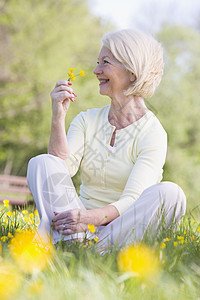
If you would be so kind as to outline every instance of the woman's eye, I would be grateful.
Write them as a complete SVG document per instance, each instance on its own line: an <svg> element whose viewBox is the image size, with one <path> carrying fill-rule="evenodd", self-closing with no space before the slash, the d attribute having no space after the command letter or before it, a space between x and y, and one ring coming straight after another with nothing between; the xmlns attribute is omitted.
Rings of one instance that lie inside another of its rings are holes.
<svg viewBox="0 0 200 300"><path fill-rule="evenodd" d="M103 60L103 64L109 63L107 60Z"/></svg>

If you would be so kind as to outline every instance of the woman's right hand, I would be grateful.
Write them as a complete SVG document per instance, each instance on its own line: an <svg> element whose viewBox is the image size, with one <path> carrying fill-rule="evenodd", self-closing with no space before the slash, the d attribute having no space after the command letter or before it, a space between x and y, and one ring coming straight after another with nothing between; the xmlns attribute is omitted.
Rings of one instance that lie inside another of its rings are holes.
<svg viewBox="0 0 200 300"><path fill-rule="evenodd" d="M65 117L71 101L73 102L77 100L76 99L77 95L76 95L71 87L71 82L64 80L57 82L55 87L52 91L50 95L51 95L52 103L52 118L57 119L64 119Z"/></svg>

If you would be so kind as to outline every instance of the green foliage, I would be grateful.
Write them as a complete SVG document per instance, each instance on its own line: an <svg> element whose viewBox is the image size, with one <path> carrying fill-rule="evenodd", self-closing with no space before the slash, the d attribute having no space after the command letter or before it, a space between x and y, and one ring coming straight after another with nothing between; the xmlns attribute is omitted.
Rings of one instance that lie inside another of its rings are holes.
<svg viewBox="0 0 200 300"><path fill-rule="evenodd" d="M31 156L41 153L46 153L49 138L51 118L50 92L58 80L67 79L67 69L71 67L84 70L87 77L78 79L73 85L75 91L79 96L77 102L71 106L66 123L67 128L69 123L77 113L90 107L95 102L99 102L95 85L95 78L91 77L92 69L95 65L101 37L108 27L101 24L99 19L90 14L86 1L80 0L60 0L56 1L48 0L33 1L19 0L11 0L5 3L0 15L0 63L2 67L0 78L0 142L0 173L4 172L21 175L25 175L27 163Z"/></svg>
<svg viewBox="0 0 200 300"><path fill-rule="evenodd" d="M165 26L159 34L159 39L162 43L164 47L165 59L165 72L161 84L151 102L151 105L156 108L156 114L166 130L168 134L168 151L167 162L165 166L164 179L176 182L180 185L185 192L188 199L188 206L190 209L199 203L200 187L199 183L200 173L200 157L199 153L200 129L200 120L198 114L200 86L199 84L200 72L200 59L199 55L200 41L200 33L190 28L183 27Z"/></svg>

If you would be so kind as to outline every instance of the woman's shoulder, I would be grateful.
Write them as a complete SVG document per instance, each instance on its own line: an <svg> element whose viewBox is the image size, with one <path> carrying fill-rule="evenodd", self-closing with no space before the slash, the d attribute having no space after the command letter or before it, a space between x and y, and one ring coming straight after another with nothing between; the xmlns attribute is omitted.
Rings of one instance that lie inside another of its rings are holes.
<svg viewBox="0 0 200 300"><path fill-rule="evenodd" d="M109 105L99 108L95 108L87 109L86 111L82 111L77 115L75 119L82 119L86 122L94 121L94 120L102 118L101 119L107 118L105 117L107 116L110 106L111 105Z"/></svg>

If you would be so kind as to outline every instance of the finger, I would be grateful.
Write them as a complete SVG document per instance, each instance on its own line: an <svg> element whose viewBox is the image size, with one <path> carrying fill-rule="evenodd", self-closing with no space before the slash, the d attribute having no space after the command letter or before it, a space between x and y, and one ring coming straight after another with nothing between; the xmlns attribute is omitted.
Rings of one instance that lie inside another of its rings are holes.
<svg viewBox="0 0 200 300"><path fill-rule="evenodd" d="M73 93L74 93L73 89L70 87L66 85L60 85L54 88L54 92L65 91L66 91L72 94Z"/></svg>
<svg viewBox="0 0 200 300"><path fill-rule="evenodd" d="M72 85L72 83L66 80L61 80L57 82L55 86L56 87L60 85L68 85L66 86Z"/></svg>

